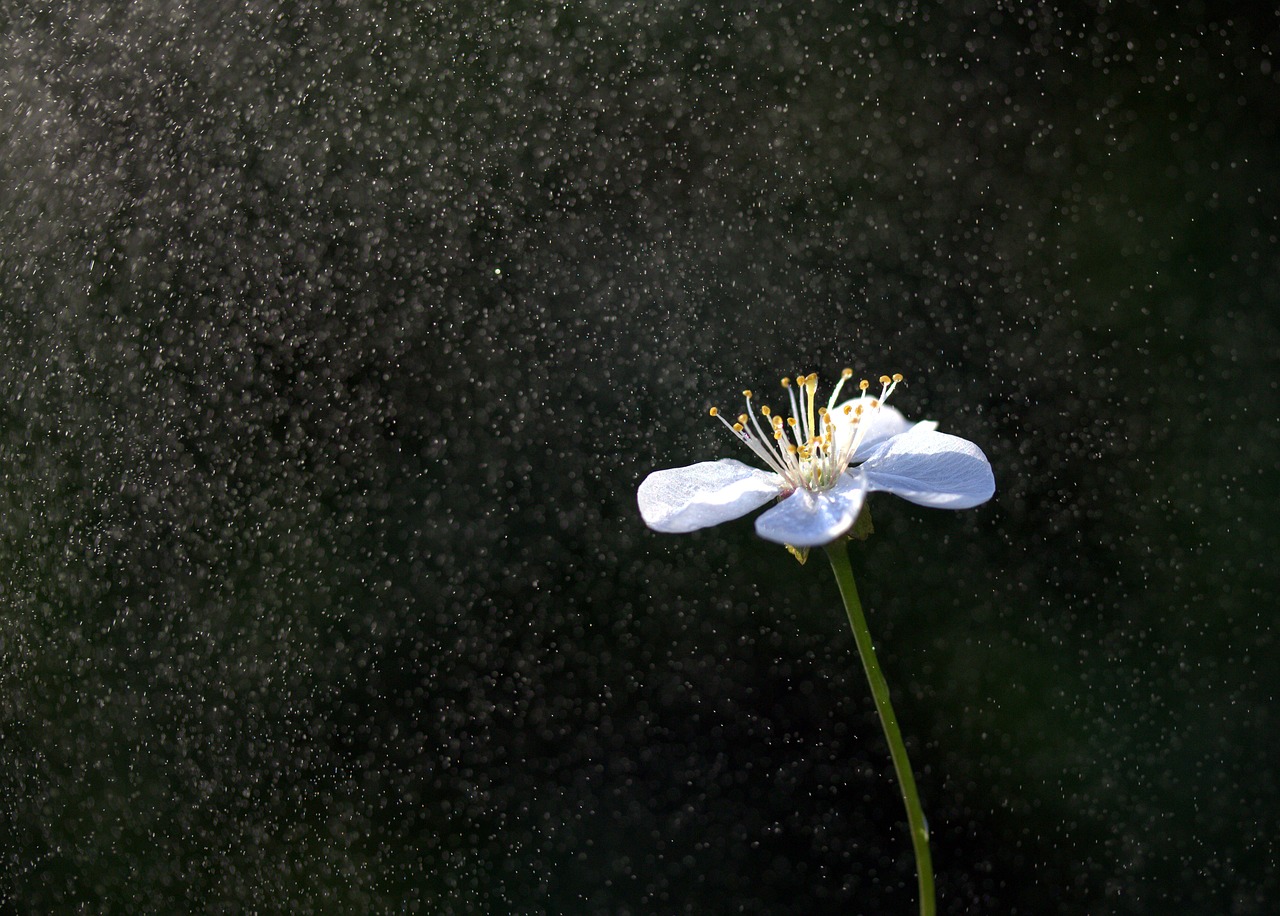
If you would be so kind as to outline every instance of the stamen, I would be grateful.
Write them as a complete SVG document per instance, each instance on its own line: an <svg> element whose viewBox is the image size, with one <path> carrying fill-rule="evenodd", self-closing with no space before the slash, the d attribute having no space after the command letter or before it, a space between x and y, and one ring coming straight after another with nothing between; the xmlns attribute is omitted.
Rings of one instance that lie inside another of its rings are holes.
<svg viewBox="0 0 1280 916"><path fill-rule="evenodd" d="M765 444L766 440L753 418L749 418L747 414L741 414L737 422L731 427L743 442L774 471L790 482L790 477L783 465L778 460L777 456L769 450ZM761 439L752 438L745 426L749 419L752 423Z"/></svg>
<svg viewBox="0 0 1280 916"><path fill-rule="evenodd" d="M770 467L786 479L788 475L784 467L786 463L782 456L768 447L768 439L751 411L752 390L748 389L743 391L748 412L740 417L740 422L745 424L749 420L758 437L756 451L766 462ZM768 409L766 406L762 412L768 417Z"/></svg>
<svg viewBox="0 0 1280 916"><path fill-rule="evenodd" d="M783 387L787 389L791 408L791 416L793 420L800 416L799 404L795 390L791 387L789 379L783 379Z"/></svg>
<svg viewBox="0 0 1280 916"><path fill-rule="evenodd" d="M853 372L851 368L846 368L842 370L840 379L837 382L828 401L828 408L834 407L845 382L853 376Z"/></svg>
<svg viewBox="0 0 1280 916"><path fill-rule="evenodd" d="M841 373L824 408L816 405L817 372L781 378L791 409L790 417L777 414L767 405L753 406L754 393L749 389L742 390L747 409L731 424L715 406L707 412L727 427L791 487L819 491L831 487L845 471L868 431L866 410L877 411L904 377L900 373L879 376L882 391L877 398L869 396L870 383L864 379L858 382L859 396L842 406L840 412L841 424L836 423L835 405L846 382L853 378L853 370L846 368Z"/></svg>
<svg viewBox="0 0 1280 916"><path fill-rule="evenodd" d="M732 424L722 416L717 407L712 407L709 412L710 416L715 417L731 431L741 439L742 434L740 425Z"/></svg>
<svg viewBox="0 0 1280 916"><path fill-rule="evenodd" d="M794 443L798 446L803 444L803 431L801 425L795 416L789 416L786 421L791 433Z"/></svg>

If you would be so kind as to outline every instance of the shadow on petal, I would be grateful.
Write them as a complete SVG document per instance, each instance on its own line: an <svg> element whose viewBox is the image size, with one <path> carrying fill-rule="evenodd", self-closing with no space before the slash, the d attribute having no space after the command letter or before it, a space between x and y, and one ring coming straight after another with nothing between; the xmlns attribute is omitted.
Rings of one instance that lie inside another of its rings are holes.
<svg viewBox="0 0 1280 916"><path fill-rule="evenodd" d="M801 488L756 519L756 531L761 537L774 542L799 548L821 546L830 543L848 531L856 519L865 500L865 492L857 478L847 475L831 490L814 493Z"/></svg>

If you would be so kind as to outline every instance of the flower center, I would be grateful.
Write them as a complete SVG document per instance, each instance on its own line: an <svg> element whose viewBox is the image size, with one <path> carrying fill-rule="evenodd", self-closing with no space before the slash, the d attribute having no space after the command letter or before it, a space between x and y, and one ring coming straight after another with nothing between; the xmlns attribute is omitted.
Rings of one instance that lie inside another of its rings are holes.
<svg viewBox="0 0 1280 916"><path fill-rule="evenodd" d="M880 377L881 391L877 397L869 395L870 381L859 381L860 396L837 409L835 405L842 388L853 375L852 369L845 368L824 407L816 407L817 374L799 375L794 379L782 378L781 385L788 395L791 413L784 418L766 405L753 407L753 391L745 390L746 411L731 423L713 406L708 413L716 417L786 482L789 489L826 490L833 486L848 467L874 416L904 377L900 374Z"/></svg>

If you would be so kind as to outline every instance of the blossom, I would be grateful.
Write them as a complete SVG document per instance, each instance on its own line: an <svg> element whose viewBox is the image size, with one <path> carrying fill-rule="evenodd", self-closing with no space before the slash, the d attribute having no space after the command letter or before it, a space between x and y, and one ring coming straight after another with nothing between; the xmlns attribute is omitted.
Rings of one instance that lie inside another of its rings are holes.
<svg viewBox="0 0 1280 916"><path fill-rule="evenodd" d="M846 368L824 407L816 407L817 373L781 379L791 411L785 418L766 405L756 407L753 391L743 391L747 410L730 423L715 407L709 410L768 467L766 471L729 458L652 472L641 484L636 497L642 518L651 529L668 533L684 533L736 519L778 498L779 502L757 518L754 528L762 538L802 550L831 543L848 532L860 514L868 492L886 491L925 507L965 509L986 502L994 494L994 479L988 460L978 446L964 439L937 432L936 422L910 422L895 408L884 403L902 380L902 375L881 376L879 396L870 395L870 382L859 382L860 395L837 405L842 387L854 376Z"/></svg>

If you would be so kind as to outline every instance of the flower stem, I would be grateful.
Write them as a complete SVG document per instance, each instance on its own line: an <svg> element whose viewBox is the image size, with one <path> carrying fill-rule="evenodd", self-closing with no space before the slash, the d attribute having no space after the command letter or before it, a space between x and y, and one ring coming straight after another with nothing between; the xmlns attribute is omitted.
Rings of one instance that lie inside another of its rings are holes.
<svg viewBox="0 0 1280 916"><path fill-rule="evenodd" d="M825 548L834 572L887 741L905 805L916 860L921 916L935 916L934 882L928 840L928 828L911 769L907 753L890 699L888 686L877 662L870 634L855 584L844 540L838 540Z"/></svg>

